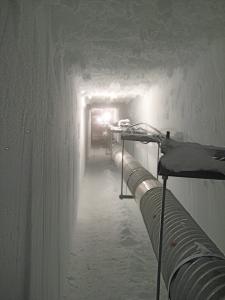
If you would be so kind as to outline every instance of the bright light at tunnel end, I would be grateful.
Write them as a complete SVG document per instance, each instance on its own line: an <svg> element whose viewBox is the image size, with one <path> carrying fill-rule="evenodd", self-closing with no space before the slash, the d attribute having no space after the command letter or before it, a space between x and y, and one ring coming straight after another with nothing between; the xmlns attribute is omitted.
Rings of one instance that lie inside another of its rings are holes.
<svg viewBox="0 0 225 300"><path fill-rule="evenodd" d="M104 112L99 116L97 118L97 123L101 125L106 125L110 124L110 123L112 119L112 114L109 112Z"/></svg>

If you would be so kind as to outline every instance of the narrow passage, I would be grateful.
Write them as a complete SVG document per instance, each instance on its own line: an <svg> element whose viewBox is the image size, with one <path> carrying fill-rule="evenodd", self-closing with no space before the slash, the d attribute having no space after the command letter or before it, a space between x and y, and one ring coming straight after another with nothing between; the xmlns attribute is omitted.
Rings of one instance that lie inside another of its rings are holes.
<svg viewBox="0 0 225 300"><path fill-rule="evenodd" d="M70 300L155 300L157 263L140 213L136 204L133 199L121 200L118 198L120 186L120 173L108 156L102 151L96 150L92 155L88 162L86 174L83 181L81 196L79 203L78 215L70 261L70 269L67 279L67 289L65 299ZM162 285L162 300L167 300L167 295L163 282Z"/></svg>

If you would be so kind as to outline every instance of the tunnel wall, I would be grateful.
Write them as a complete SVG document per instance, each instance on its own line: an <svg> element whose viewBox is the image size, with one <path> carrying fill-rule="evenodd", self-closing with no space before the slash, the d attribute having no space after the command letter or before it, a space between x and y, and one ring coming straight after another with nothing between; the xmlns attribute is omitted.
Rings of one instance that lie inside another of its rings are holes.
<svg viewBox="0 0 225 300"><path fill-rule="evenodd" d="M225 137L224 133L225 127L225 64L224 59L225 43L221 40L217 40L202 49L198 54L193 56L190 62L182 66L172 70L168 68L155 71L155 79L151 86L146 87L145 91L138 101L133 101L130 110L130 116L133 122L145 122L149 123L163 131L170 130L177 140L192 141L201 143L221 146L225 146ZM224 237L225 223L224 213L225 209L225 203L224 199L225 191L225 183L212 180L186 179L171 178L171 176L168 181L168 186L200 225L220 248L225 253L225 241ZM132 152L136 158L155 175L157 170L156 155L157 151L154 145L145 145L138 143L134 144Z"/></svg>
<svg viewBox="0 0 225 300"><path fill-rule="evenodd" d="M19 2L2 0L0 11L0 120L0 215L0 298L7 300L57 300L62 299L66 274L72 226L76 207L76 200L78 192L78 176L79 170L77 161L79 141L79 137L75 128L79 127L78 111L74 86L74 74L65 70L64 55L51 40L51 11L48 5L40 5L41 1L24 0Z"/></svg>
<svg viewBox="0 0 225 300"><path fill-rule="evenodd" d="M87 122L88 118L87 115L87 111L85 102L85 98L79 90L79 80L75 80L75 92L77 96L77 100L78 108L77 107L78 113L79 123L78 130L78 134L79 146L78 151L79 173L79 183L81 183L83 177L85 172L86 165L86 161L87 157L86 158L87 144L86 146L87 140L87 132L88 128Z"/></svg>

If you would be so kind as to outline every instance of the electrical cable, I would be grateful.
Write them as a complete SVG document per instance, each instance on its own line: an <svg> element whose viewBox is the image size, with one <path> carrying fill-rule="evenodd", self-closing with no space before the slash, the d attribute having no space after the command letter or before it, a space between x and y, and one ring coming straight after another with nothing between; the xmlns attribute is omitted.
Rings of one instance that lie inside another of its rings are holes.
<svg viewBox="0 0 225 300"><path fill-rule="evenodd" d="M159 134L159 135L164 136L161 131L149 124L144 122L139 122L141 123L137 123L132 125L127 128L127 130L139 125L144 125L151 128L153 130ZM142 129L144 128L139 128Z"/></svg>

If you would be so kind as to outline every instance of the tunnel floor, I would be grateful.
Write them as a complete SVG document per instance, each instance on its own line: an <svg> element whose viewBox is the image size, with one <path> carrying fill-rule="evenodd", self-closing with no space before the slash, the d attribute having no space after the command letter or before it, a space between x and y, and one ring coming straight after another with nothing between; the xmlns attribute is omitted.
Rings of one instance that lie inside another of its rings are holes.
<svg viewBox="0 0 225 300"><path fill-rule="evenodd" d="M67 280L66 300L155 300L157 263L140 213L133 199L121 200L118 198L120 187L120 173L103 149L95 149L92 153L87 165L87 170L83 181L79 205L77 222L74 234L74 239L70 257L70 268ZM168 299L165 287L163 284L161 299Z"/></svg>

